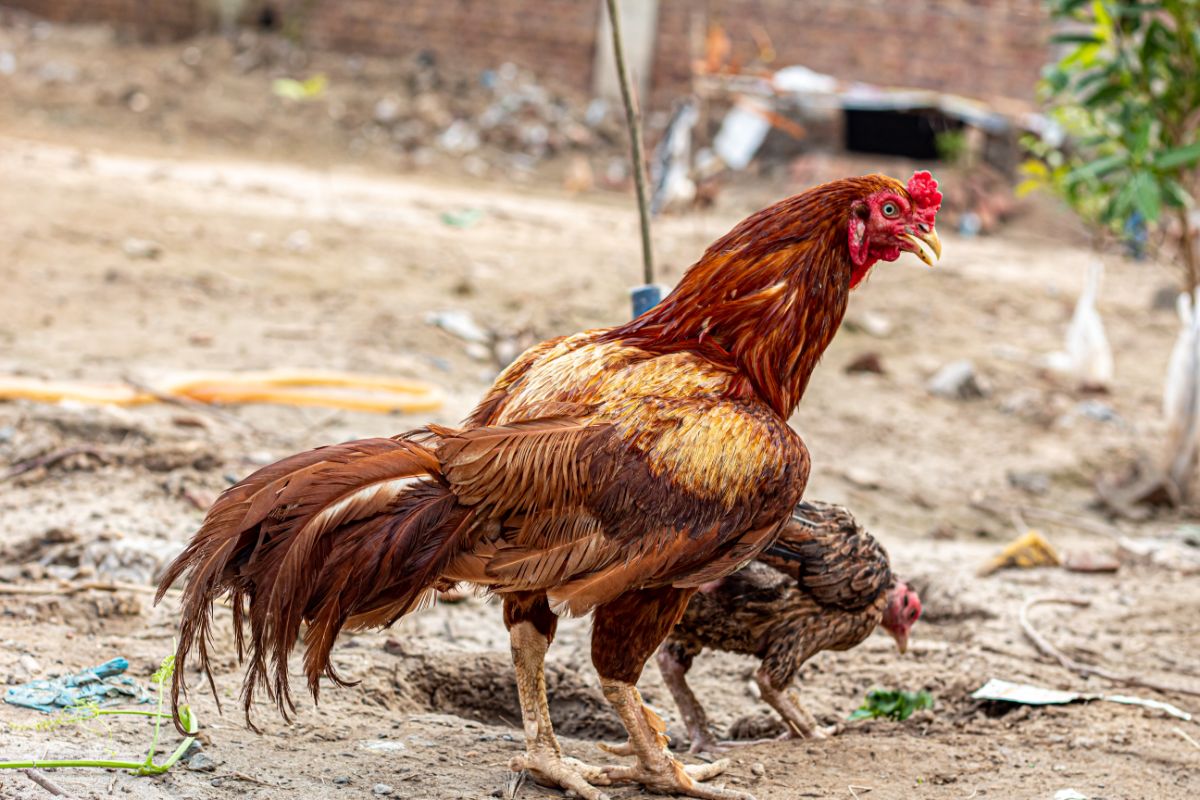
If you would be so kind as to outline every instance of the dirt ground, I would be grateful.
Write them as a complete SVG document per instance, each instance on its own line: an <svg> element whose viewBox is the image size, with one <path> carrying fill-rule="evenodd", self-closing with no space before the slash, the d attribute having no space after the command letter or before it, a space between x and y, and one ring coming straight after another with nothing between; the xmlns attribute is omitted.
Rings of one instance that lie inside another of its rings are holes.
<svg viewBox="0 0 1200 800"><path fill-rule="evenodd" d="M162 404L130 409L0 402L0 466L75 447L73 456L0 483L0 681L12 685L126 656L143 684L172 647L174 598L156 608L137 590L32 593L54 581L116 580L147 585L199 523L206 501L254 466L305 447L461 419L496 373L492 356L427 322L430 312L465 311L504 342L521 343L623 319L639 273L636 216L620 193L565 194L554 177L517 188L502 178L484 183L434 164L422 169L305 140L295 127L282 146L240 148L197 129L183 142L164 142L151 125L114 123L117 112L83 93L55 111L37 113L36 65L51 61L106 65L105 76L173 58L179 48L121 48L103 34L52 31L39 39L3 30L0 46L18 52L17 71L0 85L0 374L150 383L187 370L316 367L385 373L433 382L447 393L444 407L427 415L384 415L260 405L230 408L219 415ZM1090 607L1043 606L1032 613L1039 630L1078 660L1181 684L1200 685L1200 583L1178 566L1124 562L1115 575L1048 569L974 575L1016 532L1010 513L1018 507L1061 551L1112 552L1116 533L1139 539L1175 536L1187 520L1164 516L1138 524L1109 521L1092 509L1095 476L1113 473L1162 440L1158 395L1176 325L1173 312L1153 309L1154 294L1172 278L1165 267L1109 258L1100 307L1116 357L1116 381L1109 395L1084 395L1038 366L1057 347L1091 256L1064 219L1037 207L993 238L963 239L945 233L945 258L934 271L909 258L881 266L859 292L794 421L814 455L809 497L846 503L888 547L896 570L921 589L926 610L904 658L878 633L852 652L819 654L801 671L800 691L822 723L843 721L871 687L931 690L937 707L903 722L863 721L820 743L770 743L737 750L723 781L761 798L1051 798L1063 788L1106 800L1194 797L1200 783L1200 726L1141 708L1102 702L1040 708L986 705L968 696L992 677L1056 688L1150 696L1200 713L1196 698L1084 679L1040 658L1018 628L1017 611L1028 598L1063 594L1088 598ZM181 765L158 779L97 770L55 771L51 777L74 797L193 798L363 797L476 798L511 796L507 760L522 749L519 715L498 605L470 599L418 614L385 632L344 637L334 660L360 687L325 690L318 708L304 701L290 726L266 706L255 710L262 736L245 729L237 707L239 680L227 614L220 611L215 640L224 713L191 675L209 772ZM551 650L548 677L555 720L569 754L597 763L613 760L593 743L619 737L587 658L587 620L567 620ZM654 235L665 282L672 282L705 246L748 212L803 186L748 177L724 193L713 210L660 219ZM137 754L150 735L134 723L114 723L107 734L68 728L29 730L40 714L0 703L0 759ZM691 680L719 730L769 711L751 692L751 659L706 653ZM974 401L933 397L925 385L939 366L970 358L988 392ZM653 665L640 685L679 737L678 715ZM19 773L0 771L0 798L40 798L47 794ZM868 351L880 355L886 374L847 374L845 366ZM526 782L516 793L526 800L562 795ZM154 241L161 252L149 258L130 239ZM912 166L887 160L879 166L901 176ZM1050 521L1037 508L1068 515Z"/></svg>

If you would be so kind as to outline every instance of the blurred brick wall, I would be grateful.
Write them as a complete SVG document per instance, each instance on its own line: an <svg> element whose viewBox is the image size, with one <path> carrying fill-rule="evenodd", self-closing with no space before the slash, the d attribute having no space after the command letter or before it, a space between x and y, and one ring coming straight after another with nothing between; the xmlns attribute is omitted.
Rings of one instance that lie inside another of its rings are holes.
<svg viewBox="0 0 1200 800"><path fill-rule="evenodd" d="M508 61L531 69L544 78L583 92L591 91L595 41L599 10L598 0L309 0L307 14L302 23L306 38L314 44L343 50L381 55L406 55L423 50L432 51L447 63L459 63L473 69L491 68ZM305 6L304 0L293 0L293 6Z"/></svg>
<svg viewBox="0 0 1200 800"><path fill-rule="evenodd" d="M0 0L0 5L25 10L54 22L69 23L83 23L104 22L112 24L124 32L130 32L145 40L167 40L183 38L194 33L203 26L202 5L194 0Z"/></svg>
<svg viewBox="0 0 1200 800"><path fill-rule="evenodd" d="M652 105L663 107L689 87L693 32L703 33L708 19L723 25L732 40L735 58L746 64L758 55L754 26L765 32L775 52L774 67L798 64L845 79L944 90L974 96L1032 99L1040 68L1048 58L1048 25L1042 0L668 0L659 0L658 37L652 68ZM484 69L508 61L533 69L545 80L586 93L592 90L599 0L245 0L247 20L263 5L272 5L314 45L365 53L407 56L424 49L471 69ZM145 39L178 37L212 26L215 6L237 0L0 0L0 4L23 8L56 21L110 21L138 31Z"/></svg>
<svg viewBox="0 0 1200 800"><path fill-rule="evenodd" d="M722 25L733 44L733 57L744 65L756 60L763 33L775 52L772 68L796 64L846 80L858 80L880 84L941 90L977 97L1004 97L1032 100L1040 70L1049 58L1049 23L1042 0L764 0L660 0L659 36L654 67L655 100L661 102L689 86L693 31L705 32L705 19Z"/></svg>

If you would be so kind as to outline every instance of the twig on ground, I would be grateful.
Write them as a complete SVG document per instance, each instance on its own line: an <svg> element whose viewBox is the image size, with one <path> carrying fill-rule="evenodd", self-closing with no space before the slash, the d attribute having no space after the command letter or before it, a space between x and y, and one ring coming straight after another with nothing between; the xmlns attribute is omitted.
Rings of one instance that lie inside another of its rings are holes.
<svg viewBox="0 0 1200 800"><path fill-rule="evenodd" d="M126 591L144 594L155 594L157 589L153 586L124 582L103 582L99 581L81 582L62 581L55 584L21 585L0 585L0 595L33 595L74 594L90 590L110 592Z"/></svg>
<svg viewBox="0 0 1200 800"><path fill-rule="evenodd" d="M218 776L213 780L219 780L223 781L227 779L233 779L267 787L278 788L277 784L272 783L258 779L242 772L235 771L222 775Z"/></svg>
<svg viewBox="0 0 1200 800"><path fill-rule="evenodd" d="M38 770L30 768L26 768L21 770L30 780L43 788L52 795L59 796L66 796L67 792Z"/></svg>
<svg viewBox="0 0 1200 800"><path fill-rule="evenodd" d="M1086 598L1055 596L1030 599L1022 607L1019 613L1019 623L1025 635L1042 655L1052 658L1064 668L1085 677L1093 675L1113 682L1142 687L1169 694L1176 693L1200 696L1200 689L1166 684L1155 680L1135 675L1125 675L1078 662L1061 652L1034 628L1028 617L1030 609L1037 605L1053 603L1071 605L1077 607L1088 607L1092 602Z"/></svg>
<svg viewBox="0 0 1200 800"><path fill-rule="evenodd" d="M856 790L860 790L864 792L868 792L872 791L872 787L861 786L855 785L848 785L848 789L854 800L859 800L859 796Z"/></svg>
<svg viewBox="0 0 1200 800"><path fill-rule="evenodd" d="M74 455L89 455L100 459L104 454L100 450L94 447L83 445L77 445L59 449L12 465L0 478L0 482L2 482L43 467L48 467Z"/></svg>
<svg viewBox="0 0 1200 800"><path fill-rule="evenodd" d="M1182 729L1176 726L1172 728L1173 731L1184 739L1198 749L1200 749L1200 742L1199 742Z"/></svg>

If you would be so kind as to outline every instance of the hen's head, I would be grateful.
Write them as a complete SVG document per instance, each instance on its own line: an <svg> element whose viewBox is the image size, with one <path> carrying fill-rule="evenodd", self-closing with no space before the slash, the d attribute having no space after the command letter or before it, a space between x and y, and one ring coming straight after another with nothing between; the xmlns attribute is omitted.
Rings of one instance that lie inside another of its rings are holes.
<svg viewBox="0 0 1200 800"><path fill-rule="evenodd" d="M906 186L894 179L881 176L871 176L880 179L871 183L873 190L865 196L855 198L850 203L847 233L851 260L854 266L852 285L857 285L876 261L895 261L903 251L911 252L931 267L941 254L941 245L935 229L935 218L942 199L935 180L928 171L914 173Z"/></svg>
<svg viewBox="0 0 1200 800"><path fill-rule="evenodd" d="M906 652L910 629L920 616L922 611L921 602L916 592L902 581L898 581L889 591L887 604L880 624L894 639L900 653Z"/></svg>

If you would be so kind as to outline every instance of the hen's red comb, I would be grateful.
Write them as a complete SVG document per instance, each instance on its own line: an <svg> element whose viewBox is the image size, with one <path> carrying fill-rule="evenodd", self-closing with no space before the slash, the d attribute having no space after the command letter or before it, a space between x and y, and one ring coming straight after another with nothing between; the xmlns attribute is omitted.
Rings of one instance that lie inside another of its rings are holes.
<svg viewBox="0 0 1200 800"><path fill-rule="evenodd" d="M914 173L907 185L907 191L914 204L919 208L923 215L932 219L939 209L943 196L938 190L938 184L929 171L920 171Z"/></svg>

